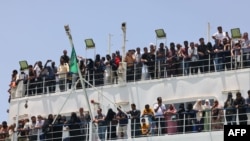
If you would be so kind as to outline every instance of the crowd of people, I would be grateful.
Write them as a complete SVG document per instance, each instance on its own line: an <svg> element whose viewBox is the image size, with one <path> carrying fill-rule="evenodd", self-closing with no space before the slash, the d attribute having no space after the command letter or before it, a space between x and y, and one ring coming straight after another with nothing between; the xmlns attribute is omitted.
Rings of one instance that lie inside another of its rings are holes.
<svg viewBox="0 0 250 141"><path fill-rule="evenodd" d="M72 112L70 117L66 117L65 115L55 115L49 114L47 118L43 117L40 115L19 120L18 125L14 124L8 125L6 121L3 121L0 130L0 140L8 139L12 141L15 132L18 136L19 140L25 141L29 138L29 141L35 141L39 138L41 140L56 140L61 141L80 140L85 140L90 138L90 133L93 133L92 138L100 139L102 141L106 139L110 140L132 138L150 136L181 134L185 133L202 132L223 130L224 125L247 125L250 111L250 91L249 89L247 98L243 98L240 92L236 92L236 98L233 98L233 94L229 91L228 97L223 104L220 104L218 100L204 99L205 100L199 99L195 102L166 104L162 103L162 98L158 96L157 101L151 108L149 104L146 104L144 110L137 109L134 103L131 104L131 110L127 111L124 111L121 106L116 107L116 111L110 107L105 115L100 107L97 108L96 114L92 120L90 114L81 107L78 112ZM92 130L90 130L90 124L92 124Z"/></svg>
<svg viewBox="0 0 250 141"><path fill-rule="evenodd" d="M88 59L77 55L80 73L88 83L84 83L85 87L101 86L105 85L118 83L119 67L121 62L126 62L126 80L127 82L188 75L194 75L198 73L206 73L243 68L248 68L250 65L250 59L249 55L250 41L248 38L248 33L244 32L242 38L235 40L230 37L228 33L223 31L220 25L217 32L213 34L214 44L210 42L205 43L204 38L201 37L197 42L184 41L183 44L171 42L168 48L164 43L160 43L158 48L153 42L148 47L144 47L142 53L140 47L129 50L125 56L121 56L119 51L107 55L102 57L98 53L94 60L90 58ZM207 123L223 123L224 121L222 110L216 110L224 107L214 100L213 105L208 104L212 101L206 100L205 105L201 105L200 99L193 106L190 102L185 110L184 104L180 104L179 109L182 109L184 113L180 114L181 110L176 110L174 103L167 106L159 103L160 97L157 104L151 109L147 104L142 113L137 109L135 104L131 105L132 110L128 112L124 112L119 108L117 109L118 113L116 113L112 110L108 112L106 116L101 114L103 110L99 109L98 114L93 121L97 123L99 132L99 138L103 140L103 134L106 130L115 130L117 125L119 125L118 134L108 134L108 138L127 137L126 131L128 123L126 119L131 118L131 137L135 137L143 135L154 134L173 134L177 132L205 131L211 129L221 129L223 124L205 124ZM10 88L8 91L10 95L9 101L13 98L25 96L31 96L39 94L62 92L72 88L82 88L81 84L78 80L80 75L70 72L70 58L67 54L67 50L64 50L57 67L55 61L47 60L43 66L42 61L37 61L34 65L28 64L28 71L22 70L14 70L11 77ZM234 108L239 109L239 113L244 113L240 105L246 105L245 100L238 100L238 93L236 100L229 96L228 101L225 103L227 123L235 124L235 116L229 116L236 113ZM239 115L240 124L245 124L246 115ZM179 124L183 123L183 119L185 114L185 119L190 118L196 118L196 120L186 120L185 128ZM7 126L9 131L14 131L16 125ZM7 132L7 128L3 126L6 123L3 123L0 132ZM73 122L79 122L75 112ZM18 87L25 87L22 91L18 92ZM107 123L111 123L111 128L107 128ZM101 125L101 120L106 121ZM249 104L249 98L247 98L247 104ZM209 108L211 112L205 111ZM204 117L211 117L211 122L210 119ZM29 123L29 119L25 122Z"/></svg>
<svg viewBox="0 0 250 141"><path fill-rule="evenodd" d="M95 59L80 57L82 56L77 56L80 73L88 83L84 83L85 87L101 86L111 84L118 84L118 76L121 70L119 70L120 62L126 62L126 80L127 82L179 76L197 74L198 72L202 73L215 72L243 68L248 68L250 65L250 41L248 37L248 33L245 31L241 38L232 40L228 33L223 31L220 25L217 32L211 37L214 39L214 45L210 42L205 43L204 38L200 38L198 43L194 42L184 41L183 44L171 42L168 48L163 42L159 44L159 49L155 44L151 43L149 47L144 47L142 52L140 47L129 50L125 56L121 56L119 51L102 57L100 54L96 54ZM18 74L18 70L14 70L11 77L10 88L8 91L10 94L10 99L15 97L16 92L19 82L26 87L23 92L17 92L19 94L30 96L37 94L52 93L56 92L57 85L59 85L59 91L64 91L72 88L82 88L81 84L78 80L80 75L70 72L70 58L67 54L67 50L63 50L63 54L60 58L60 62L57 67L55 61L49 60L43 65L42 61L38 61L33 65L29 64L27 73L22 69ZM51 62L51 66L47 64Z"/></svg>

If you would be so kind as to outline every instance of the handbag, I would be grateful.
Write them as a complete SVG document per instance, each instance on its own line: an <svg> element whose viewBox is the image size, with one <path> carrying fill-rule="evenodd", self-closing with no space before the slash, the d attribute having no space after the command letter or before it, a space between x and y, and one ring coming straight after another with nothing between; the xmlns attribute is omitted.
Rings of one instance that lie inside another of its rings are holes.
<svg viewBox="0 0 250 141"><path fill-rule="evenodd" d="M176 120L177 119L176 115L172 115L171 118L171 120Z"/></svg>

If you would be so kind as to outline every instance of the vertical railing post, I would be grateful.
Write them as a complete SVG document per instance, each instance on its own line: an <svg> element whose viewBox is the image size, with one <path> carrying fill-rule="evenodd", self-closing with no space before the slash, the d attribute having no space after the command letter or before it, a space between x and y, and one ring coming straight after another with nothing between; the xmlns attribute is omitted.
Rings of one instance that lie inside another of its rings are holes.
<svg viewBox="0 0 250 141"><path fill-rule="evenodd" d="M239 112L237 107L236 112L236 124L239 125Z"/></svg>
<svg viewBox="0 0 250 141"><path fill-rule="evenodd" d="M134 83L136 80L136 72L137 70L136 63L134 63L134 68L133 66L134 72L133 76L134 74Z"/></svg>
<svg viewBox="0 0 250 141"><path fill-rule="evenodd" d="M183 134L185 134L185 132L186 120L185 121L186 117L186 114L184 114L183 121Z"/></svg>
<svg viewBox="0 0 250 141"><path fill-rule="evenodd" d="M46 89L45 82L45 77L42 77L43 81L42 80L42 85L43 89L42 87L42 92L44 95L45 91L45 87Z"/></svg>
<svg viewBox="0 0 250 141"><path fill-rule="evenodd" d="M243 69L243 63L244 59L243 61L244 56L243 58L244 53L242 48L240 51L241 59L240 57L241 69Z"/></svg>
<svg viewBox="0 0 250 141"><path fill-rule="evenodd" d="M93 75L92 80L94 88L95 86L95 71L93 71Z"/></svg>
<svg viewBox="0 0 250 141"><path fill-rule="evenodd" d="M211 61L211 54L209 52L208 65L208 73L210 73L211 63L210 59Z"/></svg>
<svg viewBox="0 0 250 141"><path fill-rule="evenodd" d="M182 63L182 71L184 77L185 75L185 67L184 58L183 56Z"/></svg>

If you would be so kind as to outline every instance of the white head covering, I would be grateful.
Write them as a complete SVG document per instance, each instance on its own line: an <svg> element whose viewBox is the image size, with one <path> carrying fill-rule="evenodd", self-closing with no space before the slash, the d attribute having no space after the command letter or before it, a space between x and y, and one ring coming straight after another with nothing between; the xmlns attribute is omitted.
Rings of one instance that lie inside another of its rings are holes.
<svg viewBox="0 0 250 141"><path fill-rule="evenodd" d="M196 103L194 104L193 109L197 111L196 115L196 119L199 121L200 121L203 115L202 114L204 113L202 113L204 109L204 108L201 102L201 99L197 99Z"/></svg>
<svg viewBox="0 0 250 141"><path fill-rule="evenodd" d="M197 100L193 107L194 110L200 111L204 110L204 109L201 102L202 100L201 99L197 99Z"/></svg>
<svg viewBox="0 0 250 141"><path fill-rule="evenodd" d="M211 107L211 105L209 99L206 99L204 105L203 104L204 108L205 109L210 109Z"/></svg>

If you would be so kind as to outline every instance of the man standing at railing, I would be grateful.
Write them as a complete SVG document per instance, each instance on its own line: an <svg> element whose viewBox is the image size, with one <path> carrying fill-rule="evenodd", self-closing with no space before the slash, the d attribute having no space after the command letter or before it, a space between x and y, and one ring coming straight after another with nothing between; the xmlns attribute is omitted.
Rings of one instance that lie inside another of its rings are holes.
<svg viewBox="0 0 250 141"><path fill-rule="evenodd" d="M142 67L143 72L142 70L143 75L142 79L145 80L149 79L149 73L147 72L149 72L148 68L149 64L149 59L150 55L148 51L148 49L149 48L145 47L143 48L144 52L141 57L141 61L143 64L143 69Z"/></svg>
<svg viewBox="0 0 250 141"><path fill-rule="evenodd" d="M166 122L164 115L164 113L166 110L165 104L162 103L162 99L163 98L159 97L157 98L157 102L154 106L155 115L156 119L155 118L156 122L156 126L158 127L158 133L165 134L165 126L166 128L165 124L165 120Z"/></svg>
<svg viewBox="0 0 250 141"><path fill-rule="evenodd" d="M97 111L97 115L96 115L94 120L92 121L96 123L97 123L98 127L98 135L100 140L103 141L105 140L105 136L106 128L107 125L104 119L105 119L106 116L103 114L102 115L102 110L100 107Z"/></svg>
<svg viewBox="0 0 250 141"><path fill-rule="evenodd" d="M186 39L184 42L183 54L184 60L184 75L189 75L189 71L190 65L189 66L190 60L190 58L188 54L189 44L189 43Z"/></svg>
<svg viewBox="0 0 250 141"><path fill-rule="evenodd" d="M135 57L136 67L135 80L137 81L141 80L142 74L142 64L141 60L142 56L140 49L140 47L138 47L137 46L136 51L134 55Z"/></svg>
<svg viewBox="0 0 250 141"><path fill-rule="evenodd" d="M118 137L123 138L127 138L127 131L128 117L121 109L120 105L117 109L118 111L118 112L116 116L117 119L119 124L118 125Z"/></svg>
<svg viewBox="0 0 250 141"><path fill-rule="evenodd" d="M229 40L226 39L228 38L224 38L222 41L222 44L224 48L223 51L223 65L222 69L224 70L226 68L228 70L232 69L231 68L231 48L232 50L231 45L231 41Z"/></svg>
<svg viewBox="0 0 250 141"><path fill-rule="evenodd" d="M191 61L190 60L191 74L198 74L198 62L199 64L198 59L199 61L198 50L196 46L195 48L194 42L190 42L190 48L188 50L188 55Z"/></svg>
<svg viewBox="0 0 250 141"><path fill-rule="evenodd" d="M29 135L29 139L30 141L34 141L37 140L38 129L35 128L36 124L36 118L37 117L33 116L31 117L31 121L29 125L29 130L30 128Z"/></svg>
<svg viewBox="0 0 250 141"><path fill-rule="evenodd" d="M250 67L250 41L248 37L248 33L247 32L243 33L242 40L241 44L242 42L243 56L243 66L246 67Z"/></svg>
<svg viewBox="0 0 250 141"><path fill-rule="evenodd" d="M141 130L140 117L141 113L140 110L136 109L136 106L133 102L131 105L131 110L126 113L131 115L131 136L132 138L139 137L141 134Z"/></svg>
<svg viewBox="0 0 250 141"><path fill-rule="evenodd" d="M157 76L156 77L160 78L164 78L164 69L166 58L166 49L168 48L164 48L164 43L160 43L159 46L158 51L157 49L156 56L157 59L156 62L157 60L156 64L157 62L156 67L157 67L156 70L157 71L156 74Z"/></svg>
<svg viewBox="0 0 250 141"><path fill-rule="evenodd" d="M217 32L213 34L212 38L215 40L218 39L222 41L224 38L228 38L226 39L230 40L230 38L228 34L228 32L224 32L222 28L222 26L218 26L217 29L218 31Z"/></svg>
<svg viewBox="0 0 250 141"><path fill-rule="evenodd" d="M204 38L200 38L199 40L200 44L198 46L198 50L199 60L198 65L200 69L201 74L202 73L204 73L208 72L208 68L209 62L211 60L207 60L209 59L209 52L210 52L207 46L204 41Z"/></svg>
<svg viewBox="0 0 250 141"><path fill-rule="evenodd" d="M231 92L229 92L228 95L227 99L224 104L225 111L226 117L227 125L236 125L236 111L234 107L234 100Z"/></svg>
<svg viewBox="0 0 250 141"><path fill-rule="evenodd" d="M242 96L240 92L237 92L236 95L236 99L234 103L235 107L236 109L237 107L238 113L238 117L240 126L241 125L247 125L247 121L246 108L245 100Z"/></svg>
<svg viewBox="0 0 250 141"><path fill-rule="evenodd" d="M88 137L89 131L88 133L89 128L89 124L87 123L89 123L91 119L90 120L90 115L88 114L84 114L84 108L80 107L82 108L79 108L79 118L81 122L80 126L81 134L82 135L81 138L82 140L86 140Z"/></svg>

